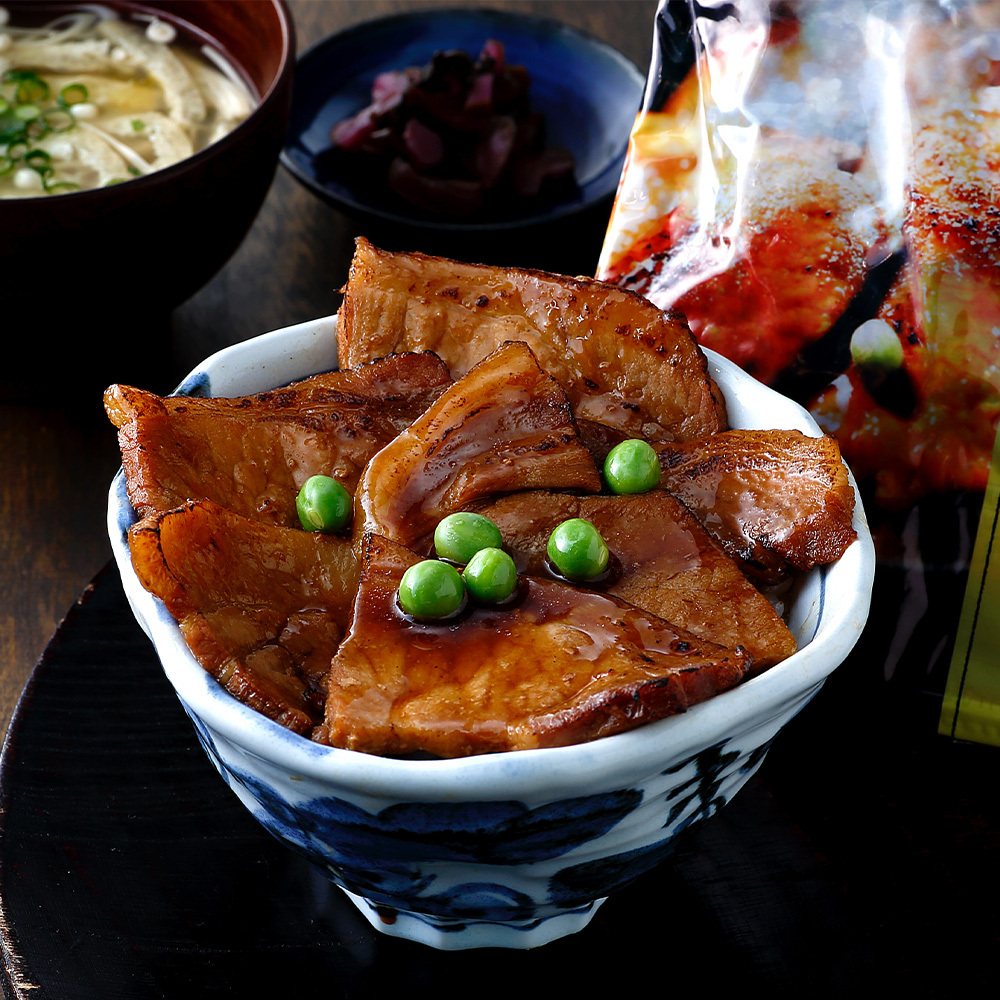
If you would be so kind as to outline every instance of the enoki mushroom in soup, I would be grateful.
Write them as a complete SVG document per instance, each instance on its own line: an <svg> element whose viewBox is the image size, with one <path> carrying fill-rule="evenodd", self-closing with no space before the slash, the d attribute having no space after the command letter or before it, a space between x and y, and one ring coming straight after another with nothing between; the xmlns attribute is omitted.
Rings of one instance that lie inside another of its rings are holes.
<svg viewBox="0 0 1000 1000"><path fill-rule="evenodd" d="M14 15L0 5L0 197L16 198L102 187L160 170L193 155L236 127L250 114L255 102L246 84L223 57L205 46L199 51L183 41L174 25L146 14L125 21L108 8L92 7L36 26L16 24Z"/></svg>

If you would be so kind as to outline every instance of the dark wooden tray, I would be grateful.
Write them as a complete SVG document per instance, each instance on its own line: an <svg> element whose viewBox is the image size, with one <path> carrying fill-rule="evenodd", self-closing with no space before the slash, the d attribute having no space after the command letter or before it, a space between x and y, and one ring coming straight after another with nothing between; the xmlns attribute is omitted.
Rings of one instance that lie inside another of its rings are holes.
<svg viewBox="0 0 1000 1000"><path fill-rule="evenodd" d="M995 792L1000 749L953 743L933 734L933 723L908 706L886 704L875 684L857 680L880 671L849 662L777 739L760 772L720 814L682 838L671 860L606 902L587 930L529 953L494 950L444 953L382 936L372 929L341 892L257 825L207 762L147 640L132 618L115 569L107 566L71 609L35 669L15 713L0 761L0 940L4 955L3 995L21 1000L294 996L315 991L327 998L469 992L482 996L611 995L627 990L655 990L808 989L811 997L840 995L855 987L882 984L914 996L957 995L964 989L996 985L995 960L1000 922L1000 797Z"/></svg>

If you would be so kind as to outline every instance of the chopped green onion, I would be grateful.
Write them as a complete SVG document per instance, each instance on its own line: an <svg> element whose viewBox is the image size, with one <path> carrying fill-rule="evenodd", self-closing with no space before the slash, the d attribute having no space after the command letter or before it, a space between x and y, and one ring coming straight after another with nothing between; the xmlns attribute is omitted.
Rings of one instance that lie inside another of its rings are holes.
<svg viewBox="0 0 1000 1000"><path fill-rule="evenodd" d="M61 90L56 104L44 108L38 103L49 99L50 85L33 70L10 70L2 75L2 83L13 86L13 93L0 98L0 149L7 148L0 156L0 174L8 174L20 165L29 168L40 176L44 190L53 195L79 190L79 185L74 182L55 180L55 167L49 152L33 147L35 142L51 132L64 132L76 126L76 119L69 107L89 98L87 88L81 84L70 84Z"/></svg>
<svg viewBox="0 0 1000 1000"><path fill-rule="evenodd" d="M57 133L65 132L73 128L76 123L76 120L70 111L64 108L54 108L47 109L41 116L48 128Z"/></svg>
<svg viewBox="0 0 1000 1000"><path fill-rule="evenodd" d="M20 81L16 89L16 99L23 104L43 101L49 97L50 89L47 83L39 77L34 76Z"/></svg>
<svg viewBox="0 0 1000 1000"><path fill-rule="evenodd" d="M8 144L19 139L23 135L24 127L24 123L14 114L13 109L9 109L0 113L0 144Z"/></svg>
<svg viewBox="0 0 1000 1000"><path fill-rule="evenodd" d="M59 103L64 106L72 106L72 105L85 102L89 98L89 93L86 87L78 83L63 86L58 98Z"/></svg>
<svg viewBox="0 0 1000 1000"><path fill-rule="evenodd" d="M36 149L26 153L23 157L25 164L36 170L40 170L46 168L51 168L51 158L50 154L43 150Z"/></svg>
<svg viewBox="0 0 1000 1000"><path fill-rule="evenodd" d="M25 127L25 135L28 139L37 140L45 136L51 130L46 120L42 117L38 117L28 122Z"/></svg>
<svg viewBox="0 0 1000 1000"><path fill-rule="evenodd" d="M130 124L133 131L135 132L139 132L144 130L146 126L144 122L140 119L133 119Z"/></svg>

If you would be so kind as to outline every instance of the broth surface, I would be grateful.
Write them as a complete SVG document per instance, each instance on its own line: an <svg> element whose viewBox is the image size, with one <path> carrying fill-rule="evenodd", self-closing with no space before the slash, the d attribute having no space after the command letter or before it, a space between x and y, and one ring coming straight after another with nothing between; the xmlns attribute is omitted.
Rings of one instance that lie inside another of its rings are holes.
<svg viewBox="0 0 1000 1000"><path fill-rule="evenodd" d="M18 198L91 189L132 179L169 166L200 151L242 123L256 103L246 84L219 54L203 46L200 51L186 44L173 25L150 16L125 21L103 7L63 15L39 27L16 25L7 9L0 5L0 198Z"/></svg>

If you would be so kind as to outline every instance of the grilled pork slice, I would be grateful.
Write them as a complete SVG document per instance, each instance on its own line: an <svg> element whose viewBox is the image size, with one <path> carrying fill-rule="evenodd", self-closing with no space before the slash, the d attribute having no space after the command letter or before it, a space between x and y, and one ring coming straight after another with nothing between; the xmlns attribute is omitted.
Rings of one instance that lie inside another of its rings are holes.
<svg viewBox="0 0 1000 1000"><path fill-rule="evenodd" d="M263 524L235 514L209 501L189 504L137 524L130 533L131 560L144 587L162 600L177 622L196 659L226 690L240 701L298 733L308 734L322 717L329 663L349 621L359 574L349 539Z"/></svg>
<svg viewBox="0 0 1000 1000"><path fill-rule="evenodd" d="M790 567L803 570L838 559L856 537L853 522L855 495L836 440L831 436L811 437L796 430L732 430L693 443L658 446L662 474L660 486L677 496L698 518L723 547L756 580L775 583L787 575Z"/></svg>
<svg viewBox="0 0 1000 1000"><path fill-rule="evenodd" d="M682 311L701 345L718 351L768 385L795 362L798 354L825 335L864 286L869 255L882 234L872 188L863 171L854 170L860 150L836 140L761 129L739 170L724 172L716 199L717 216L704 225L701 211L690 212L701 177L718 181L717 164L703 164L704 173L687 171L680 209L670 216L669 229L676 242L660 249L660 262L649 262L656 275L642 290L659 306Z"/></svg>
<svg viewBox="0 0 1000 1000"><path fill-rule="evenodd" d="M681 313L661 311L639 295L610 284L534 271L462 263L416 253L391 253L380 250L358 238L338 322L338 349L342 365L350 366L399 351L430 350L442 357L456 379L506 341L522 340L533 349L541 366L565 388L577 417L616 427L632 436L684 441L713 433L727 426L724 398L708 372L706 361Z"/></svg>
<svg viewBox="0 0 1000 1000"><path fill-rule="evenodd" d="M365 532L374 532L417 550L425 548L439 519L487 496L524 489L562 489L598 492L602 484L591 454L581 441L566 396L555 380L542 371L528 346L519 342L505 344L447 389L418 419L371 459L362 476L355 499L355 537L359 542Z"/></svg>
<svg viewBox="0 0 1000 1000"><path fill-rule="evenodd" d="M541 576L548 572L546 549L549 533L564 519L579 517L589 521L599 529L611 552L611 570L601 589L685 630L729 648L743 647L752 655L754 674L795 653L796 641L773 605L746 577L685 506L664 490L655 490L641 495L582 497L536 491L509 495L477 510L495 521L520 572Z"/></svg>
<svg viewBox="0 0 1000 1000"><path fill-rule="evenodd" d="M908 203L902 229L907 257L878 312L885 338L898 338L900 364L889 366L854 363L809 406L837 431L856 477L872 482L875 502L885 510L906 510L926 495L960 491L983 493L989 483L1000 414L1000 397L996 366L1000 303L1000 109L954 107L951 99L914 134L907 179Z"/></svg>
<svg viewBox="0 0 1000 1000"><path fill-rule="evenodd" d="M353 490L367 460L424 410L452 382L444 363L431 354L406 354L349 370L318 375L281 389L239 398L162 397L127 386L113 385L105 393L105 410L117 428L130 501L141 517L164 512L192 499L210 499L243 515L270 523L296 526L295 497L303 482L315 473L331 474Z"/></svg>
<svg viewBox="0 0 1000 1000"><path fill-rule="evenodd" d="M384 538L366 535L361 579L352 625L332 662L325 722L313 735L319 741L370 753L400 755L421 751L442 757L562 745L599 738L678 712L738 683L750 666L750 654L702 640L614 597L543 578L523 577L517 600L499 607L471 607L456 619L438 623L421 623L407 619L397 608L396 593L403 571L420 557Z"/></svg>

